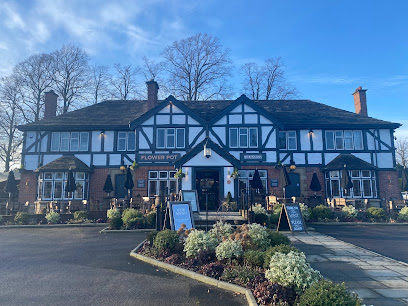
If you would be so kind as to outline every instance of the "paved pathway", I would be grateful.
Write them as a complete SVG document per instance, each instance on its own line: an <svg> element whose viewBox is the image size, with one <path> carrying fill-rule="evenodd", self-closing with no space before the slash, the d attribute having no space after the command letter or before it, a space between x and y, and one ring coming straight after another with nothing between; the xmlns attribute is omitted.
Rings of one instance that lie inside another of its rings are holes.
<svg viewBox="0 0 408 306"><path fill-rule="evenodd" d="M315 232L297 233L293 236L289 236L294 245L302 250L306 255L312 267L320 271L325 278L335 282L345 282L346 286L352 291L356 292L364 301L368 305L390 305L395 306L408 304L408 264L402 263L329 236Z"/></svg>

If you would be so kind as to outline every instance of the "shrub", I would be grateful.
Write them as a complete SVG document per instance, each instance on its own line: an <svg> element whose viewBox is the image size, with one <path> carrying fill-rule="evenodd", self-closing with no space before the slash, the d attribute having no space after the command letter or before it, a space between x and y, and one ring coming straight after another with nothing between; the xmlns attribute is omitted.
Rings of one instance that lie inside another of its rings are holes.
<svg viewBox="0 0 408 306"><path fill-rule="evenodd" d="M108 210L107 211L107 217L108 219L121 218L121 215L120 210L116 209L117 208L113 208Z"/></svg>
<svg viewBox="0 0 408 306"><path fill-rule="evenodd" d="M146 240L150 242L150 244L153 244L153 242L155 238L158 233L157 231L153 231L153 232L148 233Z"/></svg>
<svg viewBox="0 0 408 306"><path fill-rule="evenodd" d="M222 264L216 263L210 263L201 267L199 273L219 280L224 270L224 266Z"/></svg>
<svg viewBox="0 0 408 306"><path fill-rule="evenodd" d="M267 279L260 275L258 275L247 283L247 288L251 289L258 304L261 305L298 305L295 303L297 295L294 289L290 287L285 287L278 284L267 281Z"/></svg>
<svg viewBox="0 0 408 306"><path fill-rule="evenodd" d="M311 285L301 296L299 301L301 306L329 306L334 305L355 306L361 305L358 296L354 293L348 292L344 284L344 283L336 285L329 281L322 280Z"/></svg>
<svg viewBox="0 0 408 306"><path fill-rule="evenodd" d="M60 220L60 214L56 212L52 211L48 213L45 217L49 223L58 223Z"/></svg>
<svg viewBox="0 0 408 306"><path fill-rule="evenodd" d="M334 217L333 213L330 208L323 205L319 205L314 208L313 207L312 214L313 218L317 220L322 219L331 219Z"/></svg>
<svg viewBox="0 0 408 306"><path fill-rule="evenodd" d="M299 203L299 206L303 216L306 221L308 221L311 217L311 210L308 206L303 203Z"/></svg>
<svg viewBox="0 0 408 306"><path fill-rule="evenodd" d="M279 232L271 230L267 230L268 235L270 243L270 246L283 245L290 245L290 241L286 236Z"/></svg>
<svg viewBox="0 0 408 306"><path fill-rule="evenodd" d="M113 217L115 218L109 218L109 229L120 230L123 225L123 222L121 218Z"/></svg>
<svg viewBox="0 0 408 306"><path fill-rule="evenodd" d="M408 221L408 207L406 206L405 208L404 206L398 214L398 220L401 221ZM0 221L1 223L1 219Z"/></svg>
<svg viewBox="0 0 408 306"><path fill-rule="evenodd" d="M243 249L241 244L239 240L226 240L222 242L216 247L216 256L218 260L228 259L237 258L241 257L243 253Z"/></svg>
<svg viewBox="0 0 408 306"><path fill-rule="evenodd" d="M278 204L274 206L273 211L274 214L278 215L279 218L281 212L282 206L282 204Z"/></svg>
<svg viewBox="0 0 408 306"><path fill-rule="evenodd" d="M222 241L223 236L224 237L228 237L233 231L231 224L220 221L219 221L214 224L212 229L209 232L209 233L212 238L216 238L218 241Z"/></svg>
<svg viewBox="0 0 408 306"><path fill-rule="evenodd" d="M29 222L30 217L27 213L23 212L17 212L17 214L15 216L14 220L17 224L24 225L28 224Z"/></svg>
<svg viewBox="0 0 408 306"><path fill-rule="evenodd" d="M204 231L200 230L193 230L188 236L185 242L184 247L184 253L185 251L187 257L190 257L195 256L201 251L206 251L215 250L216 247L219 241L215 238L211 237L209 233L205 233Z"/></svg>
<svg viewBox="0 0 408 306"><path fill-rule="evenodd" d="M245 261L248 265L258 267L262 267L264 263L264 252L263 252L256 250L248 250L246 251L245 251L243 256Z"/></svg>
<svg viewBox="0 0 408 306"><path fill-rule="evenodd" d="M145 217L146 225L150 228L155 228L156 224L156 212L154 211L152 211L148 213Z"/></svg>
<svg viewBox="0 0 408 306"><path fill-rule="evenodd" d="M355 207L351 205L347 205L342 208L342 214L343 212L345 216L351 218L356 218L358 214L358 212L355 208Z"/></svg>
<svg viewBox="0 0 408 306"><path fill-rule="evenodd" d="M269 237L267 229L263 226L259 224L255 223L248 225L248 234L251 239L256 247L262 250L264 250L268 247L270 246L270 237Z"/></svg>
<svg viewBox="0 0 408 306"><path fill-rule="evenodd" d="M272 213L274 214L269 215L269 224L272 225L276 225L277 227L277 223L278 225L280 215L278 214Z"/></svg>
<svg viewBox="0 0 408 306"><path fill-rule="evenodd" d="M255 268L248 266L242 266L238 265L236 266L232 266L225 268L223 273L221 277L221 280L229 282L234 281L236 282L240 285L244 286L259 273Z"/></svg>
<svg viewBox="0 0 408 306"><path fill-rule="evenodd" d="M266 216L267 212L266 209L260 204L257 204L252 206L252 210L254 214L265 214Z"/></svg>
<svg viewBox="0 0 408 306"><path fill-rule="evenodd" d="M85 211L75 211L74 214L74 219L77 220L83 220L87 219L88 215L89 214Z"/></svg>
<svg viewBox="0 0 408 306"><path fill-rule="evenodd" d="M129 221L136 218L142 218L143 220L143 214L139 211L135 209L131 208L127 208L129 209L125 209L122 214L122 220L125 225L128 226Z"/></svg>
<svg viewBox="0 0 408 306"><path fill-rule="evenodd" d="M304 253L294 252L289 252L288 254L278 253L280 252L274 254L271 258L269 269L265 273L266 278L283 286L287 286L294 287L297 292L302 292L312 284L320 280L321 276L319 272L311 268L305 257Z"/></svg>
<svg viewBox="0 0 408 306"><path fill-rule="evenodd" d="M176 232L166 229L166 230L158 232L153 242L154 247L161 252L166 251L166 250L173 251L178 247L179 241L179 237Z"/></svg>
<svg viewBox="0 0 408 306"><path fill-rule="evenodd" d="M274 254L279 253L287 254L291 252L298 252L298 253L302 252L298 249L294 247L288 245L280 244L282 245L278 245L268 248L263 255L264 255L264 268L267 269L269 268L270 263L271 259Z"/></svg>
<svg viewBox="0 0 408 306"><path fill-rule="evenodd" d="M386 217L386 214L384 210L380 208L372 207L371 207L367 209L367 216L372 220L377 222L381 221L385 221Z"/></svg>
<svg viewBox="0 0 408 306"><path fill-rule="evenodd" d="M262 225L267 225L269 220L269 216L267 214L261 213L256 213L254 216L254 222Z"/></svg>
<svg viewBox="0 0 408 306"><path fill-rule="evenodd" d="M128 222L125 224L127 229L142 228L144 227L145 219L142 217L136 217L126 221ZM123 222L123 217L122 220Z"/></svg>

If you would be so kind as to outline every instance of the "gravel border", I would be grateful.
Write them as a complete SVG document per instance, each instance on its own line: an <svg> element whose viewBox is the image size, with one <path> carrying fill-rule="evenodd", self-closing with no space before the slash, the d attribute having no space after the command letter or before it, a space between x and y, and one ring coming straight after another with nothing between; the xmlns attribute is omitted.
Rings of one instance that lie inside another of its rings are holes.
<svg viewBox="0 0 408 306"><path fill-rule="evenodd" d="M233 284L221 281L192 271L169 264L159 261L150 257L145 256L137 253L137 250L142 247L145 241L143 241L135 248L130 252L130 256L139 260L157 267L162 268L174 273L185 276L218 288L231 291L236 293L245 294L249 306L256 306L258 305L252 293L249 289Z"/></svg>

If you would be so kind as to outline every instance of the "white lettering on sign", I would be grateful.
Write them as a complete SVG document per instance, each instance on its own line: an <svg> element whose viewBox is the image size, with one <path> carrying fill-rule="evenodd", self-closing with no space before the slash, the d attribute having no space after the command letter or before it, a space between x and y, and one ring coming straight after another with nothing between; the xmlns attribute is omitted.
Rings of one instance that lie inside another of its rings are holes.
<svg viewBox="0 0 408 306"><path fill-rule="evenodd" d="M177 160L180 156L180 154L140 154L139 156L139 160L142 161L173 161Z"/></svg>
<svg viewBox="0 0 408 306"><path fill-rule="evenodd" d="M244 157L244 159L257 159L262 160L262 155L251 155L245 154Z"/></svg>

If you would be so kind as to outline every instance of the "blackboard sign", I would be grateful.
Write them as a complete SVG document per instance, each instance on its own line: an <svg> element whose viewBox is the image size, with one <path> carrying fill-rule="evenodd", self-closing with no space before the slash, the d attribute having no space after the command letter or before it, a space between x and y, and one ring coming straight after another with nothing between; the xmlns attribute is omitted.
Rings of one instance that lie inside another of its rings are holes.
<svg viewBox="0 0 408 306"><path fill-rule="evenodd" d="M140 188L144 188L145 186L145 180L141 179L143 180L137 180L137 187Z"/></svg>
<svg viewBox="0 0 408 306"><path fill-rule="evenodd" d="M186 229L189 229L194 228L194 222L193 215L190 202L184 201L175 201L173 202L168 202L167 206L170 215L170 219L171 229L176 231L180 228L182 224L186 224Z"/></svg>
<svg viewBox="0 0 408 306"><path fill-rule="evenodd" d="M191 203L192 211L195 212L199 212L198 198L197 191L195 190L181 190L180 193L180 200L184 201L188 201Z"/></svg>
<svg viewBox="0 0 408 306"><path fill-rule="evenodd" d="M299 204L283 204L280 216L277 231L282 230L289 229L293 232L306 231L306 227L302 213L300 209Z"/></svg>

